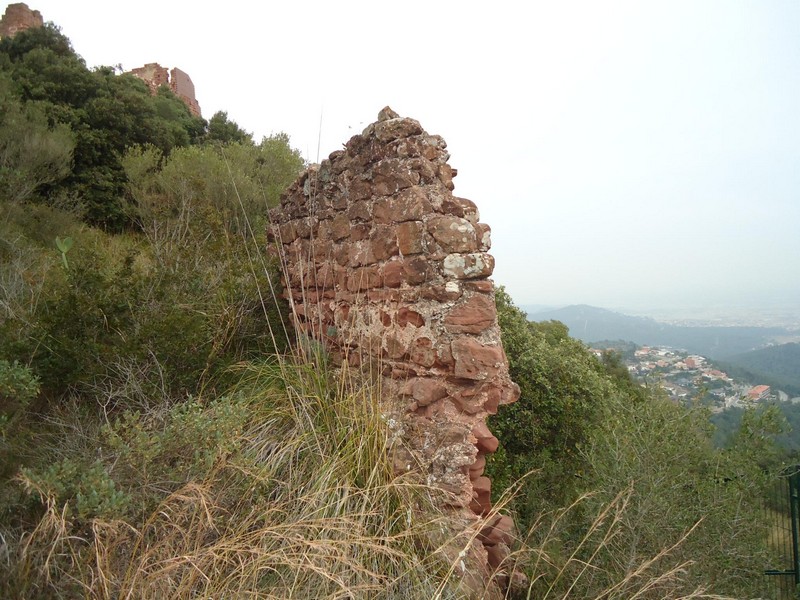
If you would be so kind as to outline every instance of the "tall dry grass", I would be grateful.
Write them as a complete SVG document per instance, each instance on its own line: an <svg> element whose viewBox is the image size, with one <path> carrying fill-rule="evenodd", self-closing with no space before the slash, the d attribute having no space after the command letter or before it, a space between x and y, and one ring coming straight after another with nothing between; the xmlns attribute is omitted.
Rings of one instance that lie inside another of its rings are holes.
<svg viewBox="0 0 800 600"><path fill-rule="evenodd" d="M469 545L478 533L473 525L459 524L432 502L430 490L413 475L394 476L389 433L374 387L358 383L345 370L334 374L310 364L283 361L242 367L241 382L229 399L244 410L244 418L228 433L237 437L228 454L218 455L202 476L182 483L163 481L165 492L142 513L133 510L118 519L99 517L83 519L38 482L21 476L21 483L47 506L34 529L6 541L4 558L8 569L1 588L8 597L97 598L464 598L458 566L448 559L454 544ZM106 456L119 480L131 476L122 462L134 462L129 455ZM145 492L151 501L157 496L158 484L148 480ZM160 461L181 461L175 449L173 456L153 456ZM128 479L123 486L136 496L135 482Z"/></svg>

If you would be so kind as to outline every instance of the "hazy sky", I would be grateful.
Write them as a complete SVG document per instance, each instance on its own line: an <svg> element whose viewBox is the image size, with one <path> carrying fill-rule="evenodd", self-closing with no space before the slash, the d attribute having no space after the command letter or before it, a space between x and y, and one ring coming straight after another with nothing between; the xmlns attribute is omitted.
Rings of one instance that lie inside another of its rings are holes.
<svg viewBox="0 0 800 600"><path fill-rule="evenodd" d="M190 74L205 117L220 109L258 137L283 130L311 161L326 156L369 123L386 104L448 140L452 166L458 169L455 193L474 200L493 231L496 282L505 285L518 304L589 304L618 308L724 305L770 302L800 306L800 1L788 1L522 2L369 1L193 2L28 0L29 5L60 26L89 66L121 64L126 70L152 61Z"/></svg>

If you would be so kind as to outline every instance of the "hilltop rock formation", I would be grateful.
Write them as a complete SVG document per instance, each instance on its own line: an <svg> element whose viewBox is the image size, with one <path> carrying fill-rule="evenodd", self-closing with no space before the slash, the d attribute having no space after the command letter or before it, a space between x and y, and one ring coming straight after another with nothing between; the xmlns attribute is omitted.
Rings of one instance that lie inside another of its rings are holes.
<svg viewBox="0 0 800 600"><path fill-rule="evenodd" d="M143 80L148 86L154 95L162 85L167 85L173 93L189 107L191 113L196 116L202 116L200 106L195 96L194 84L188 74L177 68L173 68L171 71L157 63L149 63L143 66L130 70L131 74Z"/></svg>
<svg viewBox="0 0 800 600"><path fill-rule="evenodd" d="M378 376L388 421L394 436L394 461L396 472L418 471L457 518L471 523L476 534L465 555L472 561L462 574L465 579L479 577L481 585L502 566L513 532L512 520L491 513L491 481L483 474L486 455L495 451L499 443L486 426L486 417L519 397L519 389L509 378L508 363L502 347L491 280L495 259L489 254L490 228L480 221L475 203L453 195L455 171L449 164L445 141L439 136L427 134L415 119L401 118L388 107L381 111L379 119L320 164L311 166L283 195L280 207L271 211L272 235L284 263L285 291L297 330L323 343L333 360L371 368Z"/></svg>
<svg viewBox="0 0 800 600"><path fill-rule="evenodd" d="M0 20L0 38L7 37L13 37L19 32L31 28L42 27L44 23L41 13L37 10L32 10L24 3L14 3L7 6L3 16Z"/></svg>

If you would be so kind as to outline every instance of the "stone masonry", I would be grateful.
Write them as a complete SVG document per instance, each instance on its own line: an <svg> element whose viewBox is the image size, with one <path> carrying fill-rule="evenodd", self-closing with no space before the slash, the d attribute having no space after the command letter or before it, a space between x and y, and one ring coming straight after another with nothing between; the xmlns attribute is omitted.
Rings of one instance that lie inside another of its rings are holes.
<svg viewBox="0 0 800 600"><path fill-rule="evenodd" d="M196 116L201 116L201 110L198 102L195 97L195 89L192 81L188 74L174 67L171 71L157 63L149 63L131 70L131 74L143 80L148 86L152 94L156 94L159 87L166 84L173 93L189 107L191 113Z"/></svg>
<svg viewBox="0 0 800 600"><path fill-rule="evenodd" d="M0 38L7 37L13 37L19 32L31 28L42 27L44 23L41 13L37 10L32 10L24 3L16 3L7 5L4 15L0 21Z"/></svg>
<svg viewBox="0 0 800 600"><path fill-rule="evenodd" d="M366 367L379 374L382 399L395 436L394 461L396 472L419 471L450 509L472 523L478 533L468 554L477 559L482 578L490 576L507 556L514 523L507 517L491 516L491 481L483 474L486 455L495 451L499 443L486 426L486 417L519 397L519 388L509 379L507 359L502 348L491 280L495 260L489 253L491 229L480 221L475 203L452 194L455 171L448 163L445 140L425 132L416 120L400 117L387 106L376 121L323 162L308 168L281 198L281 206L271 211L272 235L284 263L285 291L297 330L323 343L333 360Z"/></svg>

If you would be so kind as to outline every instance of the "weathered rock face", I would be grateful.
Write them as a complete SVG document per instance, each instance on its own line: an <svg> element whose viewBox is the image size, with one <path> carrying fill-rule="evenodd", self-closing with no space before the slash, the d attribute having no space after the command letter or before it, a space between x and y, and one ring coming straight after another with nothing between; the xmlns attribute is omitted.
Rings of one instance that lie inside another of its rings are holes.
<svg viewBox="0 0 800 600"><path fill-rule="evenodd" d="M192 115L201 116L201 110L198 102L195 97L195 89L192 81L188 74L174 67L171 71L157 63L149 63L141 67L133 69L129 72L144 81L149 87L152 94L156 93L159 87L163 85L169 86L170 90L188 106Z"/></svg>
<svg viewBox="0 0 800 600"><path fill-rule="evenodd" d="M37 10L32 10L24 3L16 3L7 5L4 15L0 21L0 38L5 37L13 37L19 32L31 28L42 27L44 22L41 13Z"/></svg>
<svg viewBox="0 0 800 600"><path fill-rule="evenodd" d="M505 557L512 524L508 518L483 519L490 511L490 480L483 475L486 454L496 451L498 443L485 424L486 417L517 398L520 390L509 378L507 360L501 344L491 280L494 260L489 254L489 227L480 222L475 203L453 195L455 170L449 166L445 140L425 132L416 120L398 117L388 106L379 118L318 166L312 166L289 188L271 214L273 234L284 263L286 295L292 305L296 328L324 343L335 360L365 365L380 373L382 399L398 442L393 451L396 471L420 471L453 512L473 520L478 531L476 547L487 574Z"/></svg>

